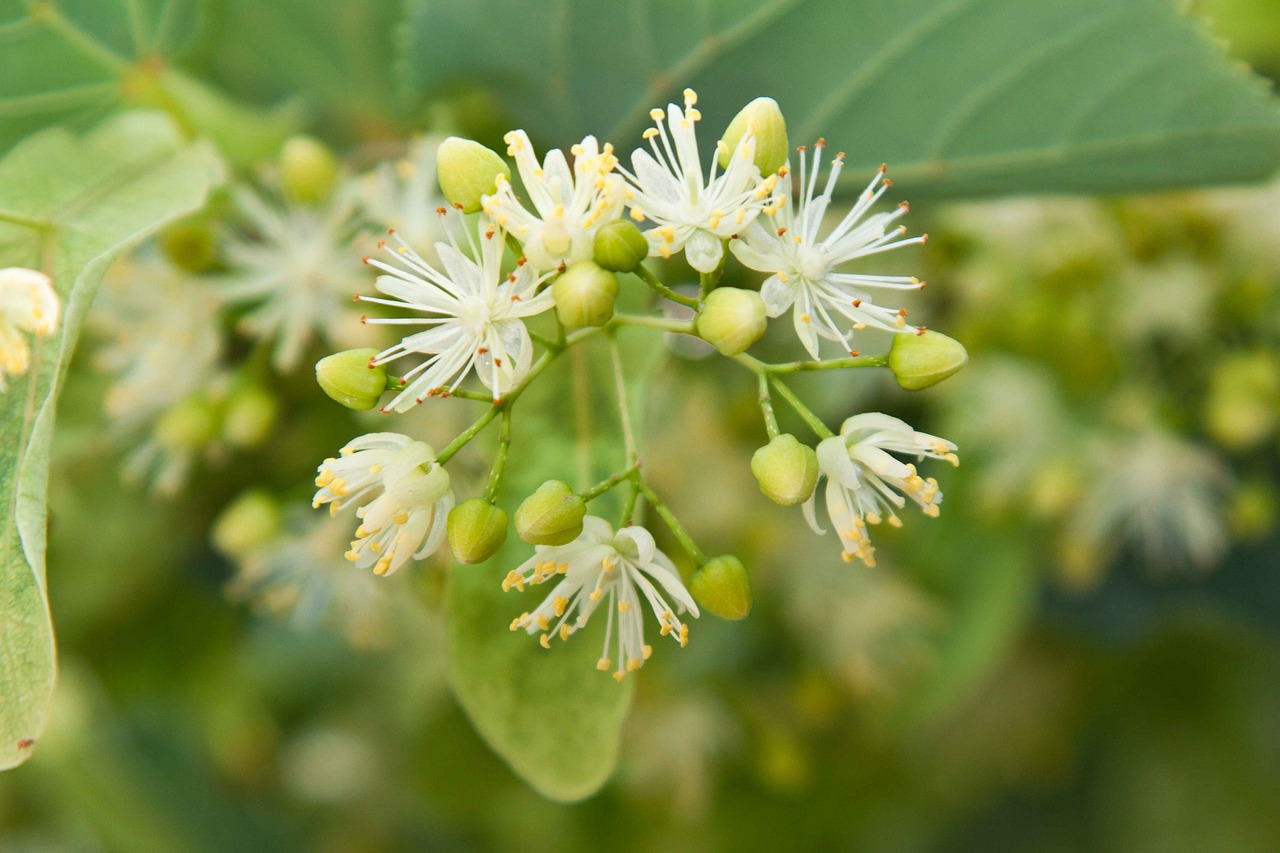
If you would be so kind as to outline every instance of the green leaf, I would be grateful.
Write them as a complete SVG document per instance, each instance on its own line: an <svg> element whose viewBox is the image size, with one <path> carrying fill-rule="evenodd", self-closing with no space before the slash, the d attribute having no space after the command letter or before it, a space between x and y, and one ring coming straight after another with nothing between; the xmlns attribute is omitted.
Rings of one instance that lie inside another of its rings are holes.
<svg viewBox="0 0 1280 853"><path fill-rule="evenodd" d="M407 62L413 84L429 92L461 76L492 84L515 122L562 148L587 133L601 135L626 151L638 142L651 108L677 99L684 85L698 89L708 145L745 102L761 94L776 97L787 117L791 144L812 143L820 134L849 155L845 178L852 187L865 182L881 162L889 162L893 179L920 193L947 195L1048 191L1113 192L1263 178L1280 168L1280 111L1259 80L1229 63L1198 23L1180 13L1172 0L897 0L769 0L606 3L566 0L550 15L544 6L515 0L419 0L411 6ZM511 49L514 33L523 47Z"/></svg>
<svg viewBox="0 0 1280 853"><path fill-rule="evenodd" d="M452 566L447 599L448 674L455 694L483 739L531 786L550 799L567 802L580 800L596 792L612 774L618 756L620 728L629 708L636 674L620 683L596 669L605 627L599 618L565 642L554 641L550 650L542 649L536 637L506 630L513 619L535 607L549 591L544 587L503 593L501 583L507 572L531 556L533 549L512 535L497 556L481 566ZM513 407L513 444L501 499L512 508L546 479L565 479L581 489L625 467L608 348L599 338L563 355ZM627 330L619 333L628 375L629 406L634 419L642 419L645 384L664 352L652 330ZM592 502L588 511L613 521L621 508L622 487ZM581 446L575 438L580 415L595 421L586 433L597 437L593 443ZM584 394L575 401L575 371Z"/></svg>
<svg viewBox="0 0 1280 853"><path fill-rule="evenodd" d="M211 187L222 180L222 163L207 143L185 144L177 127L160 114L126 112L78 139L64 129L47 130L20 143L0 163L0 265L39 268L51 276L63 303L62 322L55 337L36 340L28 373L11 379L9 390L0 396L0 770L23 762L42 729L55 676L54 646L45 585L46 513L49 453L57 397L82 324L103 274L126 249L168 222L202 206Z"/></svg>
<svg viewBox="0 0 1280 853"><path fill-rule="evenodd" d="M234 163L247 163L272 155L297 124L296 108L288 106L273 110L261 110L233 102L220 93L174 68L170 59L190 42L199 22L199 5L193 0L0 0L0 152L31 132L65 120L82 124L123 106L167 109L189 133L212 137Z"/></svg>

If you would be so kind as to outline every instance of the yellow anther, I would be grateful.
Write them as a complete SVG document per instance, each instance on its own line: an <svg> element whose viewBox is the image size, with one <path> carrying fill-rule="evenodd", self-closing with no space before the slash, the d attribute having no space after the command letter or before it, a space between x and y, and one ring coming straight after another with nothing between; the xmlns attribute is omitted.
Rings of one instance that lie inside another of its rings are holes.
<svg viewBox="0 0 1280 853"><path fill-rule="evenodd" d="M602 598L604 593L602 589L597 589L590 593L588 598L592 601L598 601Z"/></svg>
<svg viewBox="0 0 1280 853"><path fill-rule="evenodd" d="M559 630L559 636L562 641L567 640L572 633L573 629L569 624L563 624Z"/></svg>
<svg viewBox="0 0 1280 853"><path fill-rule="evenodd" d="M349 550L344 553L344 557L351 562L355 562L359 558L359 554L355 549Z"/></svg>
<svg viewBox="0 0 1280 853"><path fill-rule="evenodd" d="M697 93L692 88L685 88L683 91L684 102L687 108L696 104L698 99Z"/></svg>
<svg viewBox="0 0 1280 853"><path fill-rule="evenodd" d="M550 649L550 638L548 634L544 633L540 635L539 642L542 647L546 649Z"/></svg>
<svg viewBox="0 0 1280 853"><path fill-rule="evenodd" d="M609 669L611 665L610 659L606 657L603 657L598 660L597 665L597 669L601 671L605 671Z"/></svg>
<svg viewBox="0 0 1280 853"><path fill-rule="evenodd" d="M558 595L553 602L554 611L556 616L558 617L563 615L568 604L569 603L567 598Z"/></svg>
<svg viewBox="0 0 1280 853"><path fill-rule="evenodd" d="M626 601L620 601L617 608L619 613L628 613L632 608L631 602Z"/></svg>
<svg viewBox="0 0 1280 853"><path fill-rule="evenodd" d="M376 464L369 466L369 472L373 474L380 474L383 469L381 465Z"/></svg>
<svg viewBox="0 0 1280 853"><path fill-rule="evenodd" d="M643 647L643 656L646 661L651 657L653 650L651 645L645 644Z"/></svg>
<svg viewBox="0 0 1280 853"><path fill-rule="evenodd" d="M380 576L385 575L390 568L391 561L389 557L383 557L374 565L374 573Z"/></svg>
<svg viewBox="0 0 1280 853"><path fill-rule="evenodd" d="M409 519L409 514L405 511L401 511L392 516L392 522L397 525L403 525L408 523Z"/></svg>
<svg viewBox="0 0 1280 853"><path fill-rule="evenodd" d="M618 683L622 682L625 676L625 673L621 671L616 671L613 673L613 677Z"/></svg>
<svg viewBox="0 0 1280 853"><path fill-rule="evenodd" d="M638 658L630 658L627 662L626 667L627 671L634 671L640 668L642 664L642 660Z"/></svg>

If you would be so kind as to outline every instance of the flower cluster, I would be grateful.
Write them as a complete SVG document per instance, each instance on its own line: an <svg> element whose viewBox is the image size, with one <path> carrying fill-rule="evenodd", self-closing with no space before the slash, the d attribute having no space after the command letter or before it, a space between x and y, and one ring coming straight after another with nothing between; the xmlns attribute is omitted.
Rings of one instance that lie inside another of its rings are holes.
<svg viewBox="0 0 1280 853"><path fill-rule="evenodd" d="M432 398L460 397L488 404L484 415L439 452L407 435L383 431L362 436L319 466L314 503L336 512L353 507L359 524L347 559L382 576L449 543L459 562L481 563L497 554L507 538L508 516L496 503L506 464L512 408L544 368L564 352L601 331L632 327L696 335L756 375L769 442L750 462L764 495L781 504L804 506L804 515L819 534L815 489L826 479L825 505L847 559L875 565L868 525L901 523L896 512L912 501L927 515L937 515L942 492L906 458L958 461L955 445L879 412L855 415L835 435L785 384L792 371L889 366L904 389L924 388L956 372L967 360L962 346L942 335L906 324L906 310L880 302L881 294L924 287L914 276L868 274L848 266L902 246L924 243L899 224L908 206L877 209L891 185L882 166L848 209L838 212L845 155L837 154L821 178L824 141L800 150L796 170L789 160L784 119L775 101L754 100L729 124L708 160L699 146L697 95L685 89L683 103L650 112L654 125L623 167L610 144L589 136L566 151L552 150L539 159L524 130L506 134L508 161L476 142L452 137L441 142L433 158L441 195L435 241L427 247L421 217L405 216L416 232L409 239L393 228L364 262L378 271L375 294L355 297L372 312L360 319L366 326L410 329L390 346L338 352L317 364L318 381L331 397L354 409L403 413ZM605 624L599 667L619 680L649 659L643 612L651 611L662 635L687 644L689 618L704 609L730 620L746 617L752 600L745 567L731 555L708 558L641 474L620 353L611 350L625 449L622 470L595 486L576 490L560 480L550 480L519 504L513 526L536 553L504 576L504 591L552 583L544 601L513 619L510 629L538 635L543 647L577 633L602 606ZM496 418L503 428L486 491L457 505L445 463ZM615 312L622 274L629 274L659 296L695 311L688 321ZM814 361L770 365L745 352L789 309L800 345ZM670 288L642 261L680 255L701 277L697 297ZM660 517L696 570L688 581L638 520L645 507ZM780 431L773 407L776 392L814 429L817 450ZM729 259L767 276L759 290L720 286ZM885 356L860 356L854 338L867 327L892 334L893 345ZM627 494L618 524L588 512L588 503L617 487ZM376 196L413 206L391 174L375 173ZM435 201L434 189L422 185L420 167L431 158L417 150L413 188ZM839 357L823 360L823 340L840 345ZM296 335L286 334L285 355L293 356ZM292 319L282 303L272 322ZM280 230L258 214L260 228Z"/></svg>

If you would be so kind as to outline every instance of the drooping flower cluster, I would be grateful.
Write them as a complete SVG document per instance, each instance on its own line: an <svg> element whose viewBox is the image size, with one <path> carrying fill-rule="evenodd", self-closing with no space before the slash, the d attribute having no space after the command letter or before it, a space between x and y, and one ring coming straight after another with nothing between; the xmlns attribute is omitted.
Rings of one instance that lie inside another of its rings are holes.
<svg viewBox="0 0 1280 853"><path fill-rule="evenodd" d="M875 564L866 526L897 519L909 499L934 516L942 497L937 483L892 454L957 461L954 445L881 413L852 416L834 436L783 383L787 365L768 365L745 354L775 318L790 309L799 343L817 361L822 339L840 344L841 359L811 362L805 369L859 367L853 336L867 326L894 334L892 351L865 364L890 367L905 388L925 388L964 366L964 349L947 337L906 324L904 309L878 303L872 293L920 289L918 278L847 270L849 263L923 241L896 224L908 209L875 210L890 185L883 166L847 211L828 217L840 191L844 155L836 155L824 180L819 177L824 142L800 151L798 174L787 161L785 125L774 101L757 98L730 124L705 167L696 132L702 117L695 92L685 89L683 103L650 112L654 123L625 168L609 145L589 136L565 152L554 148L539 161L528 135L517 129L504 137L522 188L517 191L508 162L478 143L451 137L442 142L434 160L444 201L437 211L440 239L426 247L420 222L409 240L393 229L364 262L378 270L377 295L355 297L372 307L367 326L411 329L389 346L336 353L317 365L319 384L335 399L355 409L372 409L391 391L382 413L403 413L431 398L460 397L491 402L490 411L437 455L428 445L397 433L371 433L320 466L315 505L355 509L360 523L347 558L381 576L433 552L447 537L459 562L482 562L502 549L508 517L494 502L504 473L513 404L548 363L597 331L631 325L696 334L758 375L764 419L773 439L751 462L765 496L788 505L801 504L817 531L815 487L825 477L827 511L844 547L844 557ZM648 659L642 612L651 610L662 634L687 643L687 617L706 609L727 619L743 618L752 604L745 568L732 555L707 558L642 477L631 435L624 371L616 356L614 366L628 466L599 485L578 492L562 481L546 481L515 513L516 532L537 551L505 576L504 591L554 582L540 605L514 618L510 628L539 635L543 647L577 633L603 605L606 615L600 668L620 680ZM456 506L445 462L499 415L505 425L486 492ZM695 310L693 321L617 315L618 273L631 273L661 296ZM689 585L647 529L634 523L641 506L652 506L697 568ZM697 298L674 291L640 264L647 257L670 259L680 253L702 279ZM774 389L818 432L817 450L779 432L770 397ZM718 286L729 256L768 276L760 291ZM618 486L631 491L619 525L587 513L587 503ZM405 207L402 187L384 170L365 178L365 189ZM488 393L467 388L473 374ZM400 377L386 375L390 365L405 366Z"/></svg>

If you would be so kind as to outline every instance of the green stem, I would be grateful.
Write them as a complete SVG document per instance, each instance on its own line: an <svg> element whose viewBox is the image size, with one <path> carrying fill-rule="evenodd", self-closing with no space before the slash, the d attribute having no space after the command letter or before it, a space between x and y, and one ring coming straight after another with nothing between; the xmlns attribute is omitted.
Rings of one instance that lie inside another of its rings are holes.
<svg viewBox="0 0 1280 853"><path fill-rule="evenodd" d="M557 350L562 348L563 331L559 336L560 340L554 340L529 329L529 334L532 340L539 344L548 350Z"/></svg>
<svg viewBox="0 0 1280 853"><path fill-rule="evenodd" d="M769 381L777 391L791 406L818 436L822 439L830 438L835 435L794 393L782 380L775 376L769 376Z"/></svg>
<svg viewBox="0 0 1280 853"><path fill-rule="evenodd" d="M443 465L472 439L481 432L498 413L502 406L494 405L483 414L471 425L467 428L437 454L436 463Z"/></svg>
<svg viewBox="0 0 1280 853"><path fill-rule="evenodd" d="M615 388L619 410L619 416L623 433L625 460L628 464L635 462L638 458L638 451L628 401L620 349L617 343L616 336L611 335L609 342Z"/></svg>
<svg viewBox="0 0 1280 853"><path fill-rule="evenodd" d="M584 502L588 502L610 490L622 482L632 480L639 469L639 464L635 463L626 469L615 474L603 481L579 493Z"/></svg>
<svg viewBox="0 0 1280 853"><path fill-rule="evenodd" d="M773 408L769 387L767 374L762 371L757 374L759 396L758 401L762 411L768 436L771 440L779 435L780 431Z"/></svg>
<svg viewBox="0 0 1280 853"><path fill-rule="evenodd" d="M639 489L633 477L628 494L620 519L619 528L629 526L632 522L633 517L636 513L636 506L639 495Z"/></svg>
<svg viewBox="0 0 1280 853"><path fill-rule="evenodd" d="M869 367L882 367L888 365L888 354L858 356L820 361L801 361L778 364L767 364L763 365L765 371L771 374L778 375L804 371L814 371Z"/></svg>
<svg viewBox="0 0 1280 853"><path fill-rule="evenodd" d="M668 332L690 334L694 334L694 324L692 320L682 320L626 314L615 314L611 321L617 325L660 329Z"/></svg>
<svg viewBox="0 0 1280 853"><path fill-rule="evenodd" d="M709 273L700 273L700 288L701 298L705 300L707 296L718 284L723 274L728 253L728 240L722 242L722 253L721 258L715 270Z"/></svg>
<svg viewBox="0 0 1280 853"><path fill-rule="evenodd" d="M637 490L645 498L667 525L676 539L696 565L702 566L707 560L705 555L692 539L674 514L643 480L637 478L635 481Z"/></svg>
<svg viewBox="0 0 1280 853"><path fill-rule="evenodd" d="M485 493L485 499L491 503L495 501L504 471L509 448L511 441L511 418L509 406L503 406L502 413L501 430L499 436L499 447L491 471L489 481Z"/></svg>
<svg viewBox="0 0 1280 853"><path fill-rule="evenodd" d="M699 300L679 294L669 288L654 276L652 272L640 264L633 273L662 296L674 302L696 310L701 306Z"/></svg>

